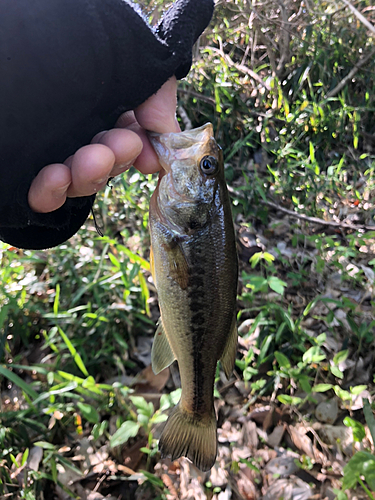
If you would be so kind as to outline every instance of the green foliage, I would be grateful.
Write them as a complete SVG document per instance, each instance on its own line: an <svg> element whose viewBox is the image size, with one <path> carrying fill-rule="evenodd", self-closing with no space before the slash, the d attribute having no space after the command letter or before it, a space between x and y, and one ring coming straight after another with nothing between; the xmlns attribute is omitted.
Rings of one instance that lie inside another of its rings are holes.
<svg viewBox="0 0 375 500"><path fill-rule="evenodd" d="M374 500L374 495L370 492L375 490L375 456L368 451L360 451L355 453L344 468L344 476L342 484L342 489L345 490L354 488L359 484L364 490L370 499ZM365 430L362 424L348 417L344 418L344 424L352 428L354 441L359 442L365 437ZM375 419L368 401L367 398L364 402L364 412L366 423L368 426L373 437L374 436L375 424Z"/></svg>
<svg viewBox="0 0 375 500"><path fill-rule="evenodd" d="M342 486L344 490L354 488L359 483L365 490L369 496L369 498L373 498L373 496L361 478L363 475L370 490L375 490L375 456L368 452L364 451L360 451L355 454L344 468L344 478Z"/></svg>

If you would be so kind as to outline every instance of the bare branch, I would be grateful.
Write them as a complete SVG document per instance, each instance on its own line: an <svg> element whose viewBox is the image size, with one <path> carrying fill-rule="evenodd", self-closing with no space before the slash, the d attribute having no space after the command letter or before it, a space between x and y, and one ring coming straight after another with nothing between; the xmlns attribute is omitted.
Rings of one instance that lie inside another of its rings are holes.
<svg viewBox="0 0 375 500"><path fill-rule="evenodd" d="M349 8L354 14L360 22L368 28L371 32L375 34L375 28L359 11L347 0L342 0Z"/></svg>
<svg viewBox="0 0 375 500"><path fill-rule="evenodd" d="M250 77L261 85L269 91L271 90L271 88L269 84L265 83L261 77L256 73L248 67L241 64L237 64L226 54L222 50L212 47L211 46L211 50L221 56L230 67L234 67L241 73L249 75Z"/></svg>
<svg viewBox="0 0 375 500"><path fill-rule="evenodd" d="M367 63L371 58L375 57L375 49L372 51L366 56L360 59L358 62L352 69L339 83L336 87L329 92L328 92L326 96L327 98L332 97L333 97L338 94L347 83L351 80L361 67Z"/></svg>
<svg viewBox="0 0 375 500"><path fill-rule="evenodd" d="M303 220L307 222L313 223L325 226L336 227L336 228L353 230L358 231L375 231L375 226L365 225L358 225L341 222L329 221L324 220L316 217L312 217L301 214L285 208L275 203L269 201L265 201L261 199L259 202L269 207L287 214L290 216Z"/></svg>
<svg viewBox="0 0 375 500"><path fill-rule="evenodd" d="M178 88L178 93L193 97L206 103L209 104L215 108L216 107L216 103L214 99L210 97L203 95L191 90L187 90L182 88Z"/></svg>
<svg viewBox="0 0 375 500"><path fill-rule="evenodd" d="M192 123L186 111L183 107L182 105L179 105L177 109L179 115L184 125L186 131L187 130L191 130L193 127Z"/></svg>

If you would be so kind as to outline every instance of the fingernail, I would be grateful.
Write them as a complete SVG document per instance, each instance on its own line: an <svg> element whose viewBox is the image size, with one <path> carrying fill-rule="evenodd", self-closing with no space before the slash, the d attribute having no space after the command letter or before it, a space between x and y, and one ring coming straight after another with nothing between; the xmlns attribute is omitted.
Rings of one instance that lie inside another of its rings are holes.
<svg viewBox="0 0 375 500"><path fill-rule="evenodd" d="M122 172L130 168L134 163L138 157L140 153L139 153L131 160L123 164L115 165L115 169L119 171L120 172Z"/></svg>
<svg viewBox="0 0 375 500"><path fill-rule="evenodd" d="M107 183L108 177L109 176L104 177L100 179L93 181L93 184L96 186L98 186L104 183L105 185L106 181Z"/></svg>
<svg viewBox="0 0 375 500"><path fill-rule="evenodd" d="M115 166L115 170L120 173L121 173L129 169L133 164L133 162L129 162L131 163L122 164L124 165L119 165Z"/></svg>

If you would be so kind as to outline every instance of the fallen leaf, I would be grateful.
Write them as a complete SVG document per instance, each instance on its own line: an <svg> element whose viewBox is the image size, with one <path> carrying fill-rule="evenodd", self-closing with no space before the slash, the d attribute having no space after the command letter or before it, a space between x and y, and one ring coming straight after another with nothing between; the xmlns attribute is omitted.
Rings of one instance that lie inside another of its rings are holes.
<svg viewBox="0 0 375 500"><path fill-rule="evenodd" d="M150 364L138 374L135 378L131 384L134 388L136 392L149 393L153 393L155 392L160 393L164 388L169 378L170 374L169 368L162 370L159 374L155 375L152 370L152 366Z"/></svg>
<svg viewBox="0 0 375 500"><path fill-rule="evenodd" d="M255 500L259 498L259 495L256 487L252 479L247 476L241 468L237 476L237 487L239 492L243 499L248 500Z"/></svg>
<svg viewBox="0 0 375 500"><path fill-rule="evenodd" d="M285 430L286 425L280 425L275 427L273 431L267 438L267 444L272 447L274 448L279 446L282 440Z"/></svg>
<svg viewBox="0 0 375 500"><path fill-rule="evenodd" d="M282 498L284 500L307 500L313 495L313 491L311 487L305 482L298 478L292 478L288 479L279 479L272 483L261 500L274 500Z"/></svg>
<svg viewBox="0 0 375 500"><path fill-rule="evenodd" d="M253 452L258 448L259 440L257 432L257 430L255 422L249 420L244 423L242 428L243 440L244 445L247 445Z"/></svg>
<svg viewBox="0 0 375 500"><path fill-rule="evenodd" d="M338 414L338 403L337 398L332 398L332 399L325 401L320 402L316 408L315 415L318 420L329 424L333 424L337 418Z"/></svg>
<svg viewBox="0 0 375 500"><path fill-rule="evenodd" d="M35 446L30 449L30 452L27 461L27 467L32 470L37 471L38 471L39 467L39 465L43 457L43 450L41 447Z"/></svg>
<svg viewBox="0 0 375 500"><path fill-rule="evenodd" d="M180 475L181 480L180 485L180 492L181 490L180 500L206 500L206 496L203 485L203 480L206 475L200 471L189 462L186 458L180 459L180 464L181 468Z"/></svg>
<svg viewBox="0 0 375 500"><path fill-rule="evenodd" d="M288 430L290 434L293 443L297 449L301 451L308 456L313 459L315 459L314 449L310 438L306 435L307 431L303 426L288 426Z"/></svg>
<svg viewBox="0 0 375 500"><path fill-rule="evenodd" d="M296 456L289 456L285 454L271 460L265 467L265 471L272 476L277 475L280 477L288 477L293 474L298 470L298 466L296 463Z"/></svg>

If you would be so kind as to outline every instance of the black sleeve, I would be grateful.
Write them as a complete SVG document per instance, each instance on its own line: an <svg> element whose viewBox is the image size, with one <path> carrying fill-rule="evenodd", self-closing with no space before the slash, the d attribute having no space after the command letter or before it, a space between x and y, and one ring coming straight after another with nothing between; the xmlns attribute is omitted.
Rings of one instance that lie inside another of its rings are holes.
<svg viewBox="0 0 375 500"><path fill-rule="evenodd" d="M135 6L126 0L4 0L0 1L0 239L20 248L40 249L58 245L73 235L84 222L92 206L94 196L70 199L59 209L46 215L32 212L27 202L27 196L32 180L45 165L63 161L80 147L88 143L96 133L113 127L120 114L136 107L153 94L174 74L179 78L186 76L191 64L191 53L194 42L210 21L213 9L213 0L177 0L165 14L158 27L153 29Z"/></svg>

